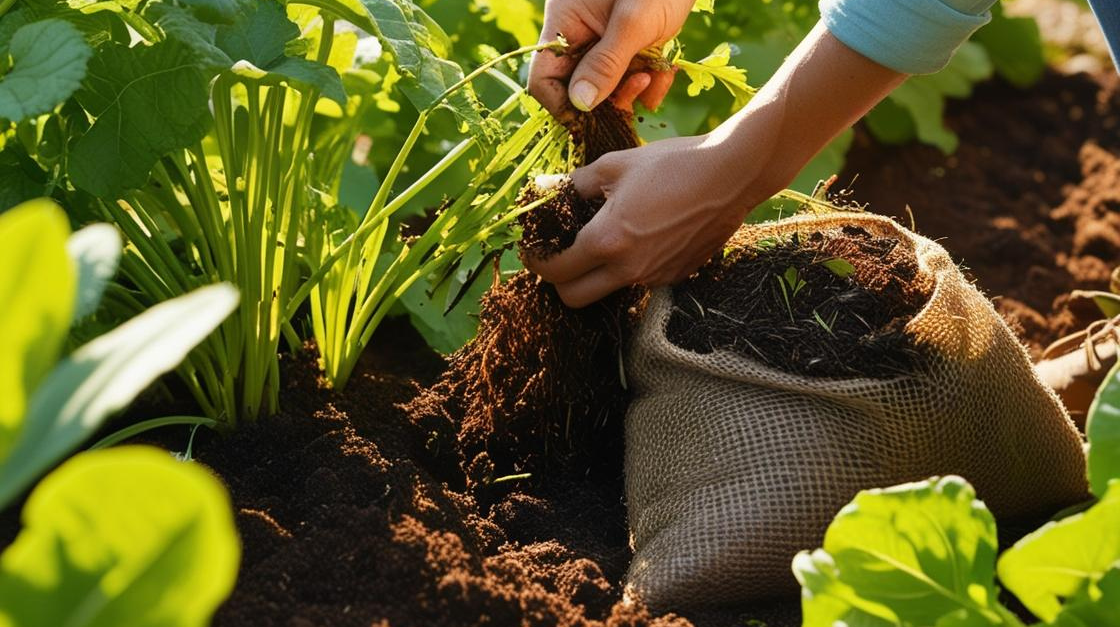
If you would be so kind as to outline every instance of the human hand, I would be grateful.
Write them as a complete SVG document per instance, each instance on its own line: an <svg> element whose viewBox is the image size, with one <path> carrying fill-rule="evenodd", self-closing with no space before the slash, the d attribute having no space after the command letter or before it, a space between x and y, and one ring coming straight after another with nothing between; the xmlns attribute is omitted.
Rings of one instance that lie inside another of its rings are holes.
<svg viewBox="0 0 1120 627"><path fill-rule="evenodd" d="M761 200L750 197L750 186L734 183L751 179L743 165L709 136L671 138L633 149L609 153L570 174L573 185L580 197L606 197L605 205L578 234L572 247L548 259L524 256L526 267L555 285L562 300L571 307L583 307L623 287L639 283L651 287L673 283L686 278L713 255L737 229L748 211Z"/></svg>
<svg viewBox="0 0 1120 627"><path fill-rule="evenodd" d="M636 55L645 48L663 43L676 35L690 12L694 0L547 0L540 43L551 41L559 34L566 38L570 48L566 52L540 51L535 55L530 68L528 87L530 93L558 119L564 120L572 115L572 107L587 112L611 95L621 83ZM672 84L673 72L646 70L649 79L633 78L625 86L626 97L616 98L615 105L628 110L635 98L649 109L656 109Z"/></svg>
<svg viewBox="0 0 1120 627"><path fill-rule="evenodd" d="M845 46L818 23L747 106L706 136L673 138L626 151L609 153L571 175L576 191L583 197L606 197L606 203L577 236L572 247L548 259L524 258L527 267L555 286L566 305L580 308L630 284L657 286L682 281L721 248L750 210L786 185L813 155L906 79L905 75L880 65Z"/></svg>

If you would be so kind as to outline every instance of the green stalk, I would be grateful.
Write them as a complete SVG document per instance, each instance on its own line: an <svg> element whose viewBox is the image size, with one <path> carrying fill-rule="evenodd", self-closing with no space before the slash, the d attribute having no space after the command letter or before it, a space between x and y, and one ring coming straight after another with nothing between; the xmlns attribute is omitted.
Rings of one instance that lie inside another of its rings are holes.
<svg viewBox="0 0 1120 627"><path fill-rule="evenodd" d="M108 448L135 436L150 430L166 426L181 425L202 425L213 428L217 426L217 421L212 419L194 416L171 416L142 421L119 430L103 438L90 446L88 450L96 450Z"/></svg>

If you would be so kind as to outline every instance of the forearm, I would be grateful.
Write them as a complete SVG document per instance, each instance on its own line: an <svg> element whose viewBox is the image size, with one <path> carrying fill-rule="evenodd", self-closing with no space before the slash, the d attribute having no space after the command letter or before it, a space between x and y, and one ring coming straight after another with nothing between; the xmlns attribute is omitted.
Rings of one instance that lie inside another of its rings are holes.
<svg viewBox="0 0 1120 627"><path fill-rule="evenodd" d="M876 63L849 48L830 34L819 22L747 106L711 133L704 142L704 150L719 154L729 180L734 182L735 203L747 211L787 185L807 162L839 133L853 124L908 76Z"/></svg>

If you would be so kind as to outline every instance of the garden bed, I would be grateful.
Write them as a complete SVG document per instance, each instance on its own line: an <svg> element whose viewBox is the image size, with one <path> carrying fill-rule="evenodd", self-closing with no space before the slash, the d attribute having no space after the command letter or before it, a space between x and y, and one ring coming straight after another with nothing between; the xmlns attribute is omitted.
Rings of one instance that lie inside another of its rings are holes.
<svg viewBox="0 0 1120 627"><path fill-rule="evenodd" d="M344 395L322 388L311 356L286 360L280 414L223 439L202 431L194 443L195 458L214 469L231 489L244 551L237 588L215 617L217 626L450 625L741 625L754 618L774 627L799 624L797 599L682 617L656 616L621 601L621 582L630 558L623 499L621 426L613 423L602 434L603 449L616 455L584 471L506 478L479 489L440 453L430 428L414 420L400 407L437 379L444 364L405 323L396 320L380 328ZM962 136L961 148L950 158L929 147L881 148L860 134L842 183L859 173L853 198L908 222L908 203L920 232L941 242L968 266L982 288L998 299L999 310L1017 322L1034 350L1070 330L1090 311L1071 304L1062 295L1074 288L1105 288L1111 265L1120 257L1120 79L1049 75L1032 91L1020 92L997 82L980 87L973 99L949 110L948 121ZM19 503L0 517L0 538L13 538ZM161 444L180 451L187 444L184 431L161 434Z"/></svg>

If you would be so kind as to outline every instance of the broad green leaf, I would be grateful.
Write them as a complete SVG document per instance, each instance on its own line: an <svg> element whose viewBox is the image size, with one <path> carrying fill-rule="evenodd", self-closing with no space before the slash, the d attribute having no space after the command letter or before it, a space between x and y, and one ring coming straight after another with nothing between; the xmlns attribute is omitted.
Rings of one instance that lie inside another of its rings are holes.
<svg viewBox="0 0 1120 627"><path fill-rule="evenodd" d="M23 203L0 216L0 304L0 357L5 364L0 370L0 461L6 456L23 428L29 400L58 357L72 319L76 279L66 248L69 226L64 212L50 200L40 199Z"/></svg>
<svg viewBox="0 0 1120 627"><path fill-rule="evenodd" d="M520 47L536 44L539 38L539 30L543 20L543 14L538 5L530 0L473 0L473 7L482 13L482 22L494 22L497 28L513 36Z"/></svg>
<svg viewBox="0 0 1120 627"><path fill-rule="evenodd" d="M94 124L74 145L69 161L69 174L75 186L103 198L116 198L124 190L141 186L146 182L151 168L158 159L169 152L192 144L203 137L211 121L208 105L207 82L198 57L186 45L170 39L154 45L129 47L116 44L102 46L90 64L87 77L76 97L85 109L96 118Z"/></svg>
<svg viewBox="0 0 1120 627"><path fill-rule="evenodd" d="M215 71L230 68L234 62L216 43L218 26L202 21L189 11L181 7L160 2L148 5L145 13L163 33L167 37L176 39L193 50L201 64Z"/></svg>
<svg viewBox="0 0 1120 627"><path fill-rule="evenodd" d="M236 578L240 549L228 494L219 481L200 465L176 461L168 452L148 447L132 446L79 454L43 480L32 493L22 513L23 530L0 558L0 625L7 627L67 626L78 627L205 627L219 604L231 593Z"/></svg>
<svg viewBox="0 0 1120 627"><path fill-rule="evenodd" d="M995 522L989 511L976 498L972 487L960 477L949 477L862 492L840 512L826 531L823 550L798 554L793 568L802 586L804 615L815 619L806 625L878 625L940 625L997 624L1006 611L997 603L993 572L997 544Z"/></svg>
<svg viewBox="0 0 1120 627"><path fill-rule="evenodd" d="M385 49L392 53L397 67L403 78L400 89L418 110L426 110L436 105L448 89L465 77L461 67L445 57L450 53L450 43L445 33L418 7L410 0L360 0L376 28L375 33ZM473 89L468 85L450 95L444 105L449 108L476 133L486 133Z"/></svg>
<svg viewBox="0 0 1120 627"><path fill-rule="evenodd" d="M271 0L261 0L251 9L240 15L234 23L217 29L216 44L234 61L243 60L263 69L283 57L285 44L299 36L299 27L289 20L283 6Z"/></svg>
<svg viewBox="0 0 1120 627"><path fill-rule="evenodd" d="M1001 582L1034 614L1045 621L1053 621L1061 612L1063 600L1087 593L1092 597L1099 596L1099 584L1107 572L1120 566L1120 481L1113 481L1098 503L1086 511L1046 525L1022 539L1000 557L998 571ZM1108 585L1115 591L1115 580L1110 578Z"/></svg>
<svg viewBox="0 0 1120 627"><path fill-rule="evenodd" d="M346 95L340 77L334 68L302 58L292 57L286 57L271 65L265 71L267 75L260 77L267 82L271 80L293 82L298 85L313 87L319 91L322 95L342 105L346 105Z"/></svg>
<svg viewBox="0 0 1120 627"><path fill-rule="evenodd" d="M982 28L974 35L973 40L986 48L996 72L1007 81L1021 88L1029 87L1040 79L1046 67L1046 62L1038 24L1033 17L1010 17L1005 14L1001 3L997 3L992 7L993 19L989 24Z"/></svg>
<svg viewBox="0 0 1120 627"><path fill-rule="evenodd" d="M49 19L24 25L12 36L9 52L14 62L12 69L0 79L0 117L16 122L50 111L71 96L79 87L85 75L92 52L79 31L69 23L56 19Z"/></svg>
<svg viewBox="0 0 1120 627"><path fill-rule="evenodd" d="M9 456L0 466L0 508L24 490L43 472L91 435L109 415L122 409L158 377L176 367L197 344L207 337L236 306L238 295L232 286L223 284L206 287L153 307L116 329L81 347L61 362L38 388L31 400L24 428Z"/></svg>
<svg viewBox="0 0 1120 627"><path fill-rule="evenodd" d="M72 235L67 242L67 251L77 266L78 278L77 297L74 314L74 323L93 313L97 307L108 283L115 274L121 253L122 243L120 236L115 228L107 224L95 224L84 228Z"/></svg>
<svg viewBox="0 0 1120 627"><path fill-rule="evenodd" d="M215 44L234 61L233 68L238 74L266 82L291 81L300 86L309 86L317 89L325 96L342 105L346 104L346 96L339 76L332 67L302 58L285 56L285 44L299 36L299 27L288 18L283 5L269 0L258 4L254 10L243 15L233 25L217 27Z"/></svg>
<svg viewBox="0 0 1120 627"><path fill-rule="evenodd" d="M964 98L970 94L972 85L991 76L992 65L983 47L971 42L967 42L961 46L945 68L936 74L917 76L912 77L893 91L888 97L893 103L906 110L912 118L916 135L921 141L936 146L946 153L954 152L959 142L958 137L944 125L943 118L946 97Z"/></svg>
<svg viewBox="0 0 1120 627"><path fill-rule="evenodd" d="M1094 494L1101 496L1108 490L1109 482L1115 479L1120 479L1120 364L1113 368L1105 379L1089 409L1086 426L1086 432L1088 439L1088 474L1091 488Z"/></svg>

